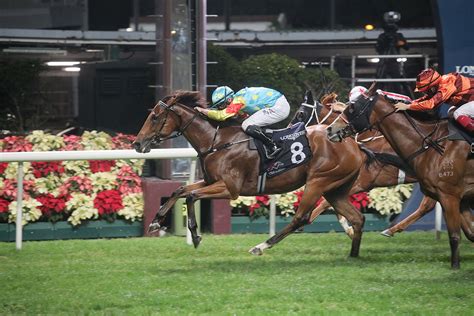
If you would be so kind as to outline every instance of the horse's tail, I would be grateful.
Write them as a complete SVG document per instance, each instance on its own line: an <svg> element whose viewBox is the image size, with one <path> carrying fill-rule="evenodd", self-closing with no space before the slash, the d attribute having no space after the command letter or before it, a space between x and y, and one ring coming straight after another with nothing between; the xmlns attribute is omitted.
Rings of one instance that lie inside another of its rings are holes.
<svg viewBox="0 0 474 316"><path fill-rule="evenodd" d="M367 169L373 162L379 162L383 164L386 164L394 166L404 171L410 175L414 175L413 169L402 159L396 155L385 153L374 152L366 147L359 145L360 149L365 153L368 159L367 159L365 164Z"/></svg>

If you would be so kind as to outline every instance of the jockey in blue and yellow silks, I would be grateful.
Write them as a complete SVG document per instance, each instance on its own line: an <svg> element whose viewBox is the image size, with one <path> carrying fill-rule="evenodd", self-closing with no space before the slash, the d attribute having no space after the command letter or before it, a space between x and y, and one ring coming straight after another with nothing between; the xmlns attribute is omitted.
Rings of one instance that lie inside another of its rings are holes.
<svg viewBox="0 0 474 316"><path fill-rule="evenodd" d="M288 117L290 110L290 106L284 95L280 92L273 89L262 87L253 87L241 89L236 93L230 88L226 86L216 88L212 95L212 104L218 109L211 109L195 108L200 112L217 121L223 121L236 116L246 117L242 124L242 128L244 132L262 141L270 150L267 154L267 158L272 159L282 150L264 132L261 127L280 122Z"/></svg>

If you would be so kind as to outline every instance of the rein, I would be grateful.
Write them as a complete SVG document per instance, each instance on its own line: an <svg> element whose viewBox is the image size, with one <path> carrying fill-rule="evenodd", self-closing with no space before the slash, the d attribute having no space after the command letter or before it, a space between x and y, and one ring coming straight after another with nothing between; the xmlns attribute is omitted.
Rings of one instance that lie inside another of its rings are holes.
<svg viewBox="0 0 474 316"><path fill-rule="evenodd" d="M202 153L198 151L198 156L202 159L208 155L215 152L225 149L234 145L248 141L252 138L249 138L237 141L226 143L216 147L214 147L217 136L220 126L218 125L215 132L211 146L208 150ZM173 112L176 116L180 117L179 113L176 112L173 108L174 105L181 105L181 103L173 103L172 105L168 105L161 100L157 103L165 110L166 110L166 114L162 124L157 134L159 134L165 125L167 120L169 111ZM181 128L175 134L159 139L162 141L172 139L181 136L185 131L200 114L196 111L192 118ZM157 115L153 110L153 115L157 116Z"/></svg>
<svg viewBox="0 0 474 316"><path fill-rule="evenodd" d="M421 148L407 157L408 162L427 150L431 147L442 156L444 153L445 147L439 144L441 142L445 140L448 136L442 137L434 141L431 137L439 128L439 122L437 122L434 129L429 134L425 136L416 123L406 112L402 112L415 130L422 138L422 148Z"/></svg>

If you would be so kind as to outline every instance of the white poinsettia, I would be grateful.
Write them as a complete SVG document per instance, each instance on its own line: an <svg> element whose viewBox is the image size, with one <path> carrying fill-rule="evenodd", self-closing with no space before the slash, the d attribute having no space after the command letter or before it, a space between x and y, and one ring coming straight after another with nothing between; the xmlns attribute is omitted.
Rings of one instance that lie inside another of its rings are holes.
<svg viewBox="0 0 474 316"><path fill-rule="evenodd" d="M237 199L233 200L230 201L230 204L233 208L238 207L247 207L251 205L256 201L255 197L241 196L240 195Z"/></svg>
<svg viewBox="0 0 474 316"><path fill-rule="evenodd" d="M368 206L377 210L380 214L384 215L399 214L402 210L403 206L403 202L409 198L413 189L413 184L403 184L392 187L384 188L378 188L371 190L368 194L370 201Z"/></svg>
<svg viewBox="0 0 474 316"><path fill-rule="evenodd" d="M90 178L92 182L94 192L99 192L99 191L115 189L118 187L117 179L117 175L113 174L109 172L99 172L91 174Z"/></svg>
<svg viewBox="0 0 474 316"><path fill-rule="evenodd" d="M282 216L286 216L287 217L295 214L294 205L294 204L297 200L297 196L293 193L295 192L292 192L283 194L279 195L276 195L276 205L278 209L279 209Z"/></svg>
<svg viewBox="0 0 474 316"><path fill-rule="evenodd" d="M131 193L133 194L128 194L124 196L122 200L123 208L117 212L119 216L123 216L126 219L131 221L140 220L143 218L144 204L143 194L139 193Z"/></svg>
<svg viewBox="0 0 474 316"><path fill-rule="evenodd" d="M33 151L53 151L58 150L64 147L65 145L63 138L60 136L44 133L44 131L36 130L29 135L24 138L33 144Z"/></svg>
<svg viewBox="0 0 474 316"><path fill-rule="evenodd" d="M42 204L37 200L32 198L26 197L22 202L22 224L23 226L28 223L37 221L41 217L42 213L39 208ZM9 205L8 210L9 208L9 215L8 220L11 224L11 222L16 222L17 216L17 201L12 201Z"/></svg>
<svg viewBox="0 0 474 316"><path fill-rule="evenodd" d="M81 143L83 146L85 150L108 150L113 148L112 140L111 136L103 132L91 131L88 131L84 132L81 139Z"/></svg>
<svg viewBox="0 0 474 316"><path fill-rule="evenodd" d="M53 174L49 174L48 176L34 179L35 190L37 193L44 194L48 193L52 194L56 197L59 193L59 189L63 182L62 182L61 178L60 178Z"/></svg>
<svg viewBox="0 0 474 316"><path fill-rule="evenodd" d="M70 217L69 215L68 221L74 226L79 225L83 220L96 219L99 215L98 210L94 206L94 196L90 196L82 193L72 193L70 199L66 203L66 209L71 212Z"/></svg>
<svg viewBox="0 0 474 316"><path fill-rule="evenodd" d="M65 173L65 174L70 175L89 175L92 173L89 167L89 162L85 160L78 160L76 161L65 161L63 162Z"/></svg>
<svg viewBox="0 0 474 316"><path fill-rule="evenodd" d="M5 170L3 175L5 179L17 179L18 175L18 163L14 162L10 162ZM23 172L24 176L23 179L26 180L33 180L35 177L32 172L31 163L29 162L24 162L23 165Z"/></svg>

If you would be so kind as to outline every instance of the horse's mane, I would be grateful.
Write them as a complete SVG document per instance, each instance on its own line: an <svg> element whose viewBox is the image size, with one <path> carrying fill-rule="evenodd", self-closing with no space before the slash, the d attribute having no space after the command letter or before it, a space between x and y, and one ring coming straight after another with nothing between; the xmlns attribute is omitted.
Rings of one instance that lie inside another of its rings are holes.
<svg viewBox="0 0 474 316"><path fill-rule="evenodd" d="M188 107L193 108L196 106L202 107L206 107L207 106L207 102L206 100L199 91L193 91L177 90L171 95L167 96L162 100L165 101L165 102L172 98L174 99L174 102L178 102Z"/></svg>
<svg viewBox="0 0 474 316"><path fill-rule="evenodd" d="M182 104L191 109L197 106L205 108L207 107L207 102L206 100L199 91L193 91L177 90L171 95L167 96L162 100L165 102L173 98L175 102ZM240 122L234 119L230 119L225 121L217 121L210 119L205 116L201 116L206 120L215 128L219 127L222 128L230 126L240 126Z"/></svg>
<svg viewBox="0 0 474 316"><path fill-rule="evenodd" d="M433 124L444 119L439 117L436 110L433 110L429 111L422 111L424 112L416 111L406 111L407 114L416 120L420 121L421 122L429 124ZM380 95L384 100L393 105L394 104L401 101L399 101L391 98L385 95Z"/></svg>

